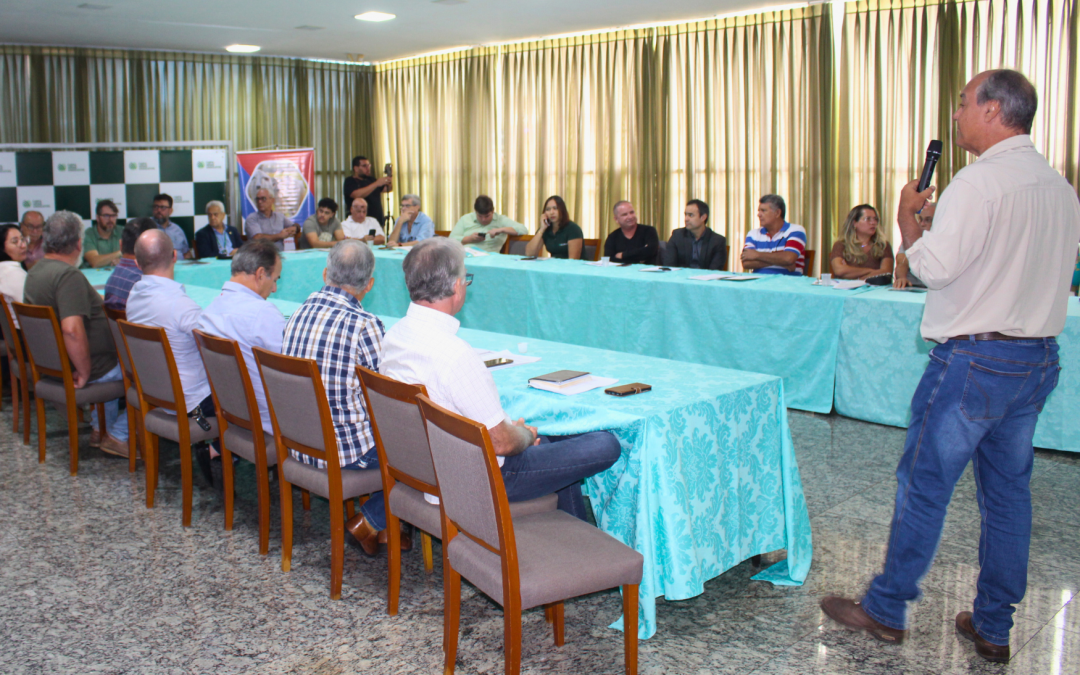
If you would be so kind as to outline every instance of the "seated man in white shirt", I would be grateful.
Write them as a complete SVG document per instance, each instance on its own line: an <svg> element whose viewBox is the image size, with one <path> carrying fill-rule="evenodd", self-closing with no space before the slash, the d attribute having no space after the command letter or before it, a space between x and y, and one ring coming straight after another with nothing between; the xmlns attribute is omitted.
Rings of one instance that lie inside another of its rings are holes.
<svg viewBox="0 0 1080 675"><path fill-rule="evenodd" d="M177 255L171 239L163 230L151 230L141 234L135 245L136 262L144 275L132 288L127 303L127 321L165 329L176 364L185 398L184 404L188 417L199 419L216 415L210 386L192 330L198 327L202 309L187 295L183 285L173 280ZM208 483L213 484L209 463L210 455L204 443L194 449L201 470Z"/></svg>
<svg viewBox="0 0 1080 675"><path fill-rule="evenodd" d="M542 437L522 419L511 421L502 408L494 380L478 354L456 334L461 323L453 316L464 306L469 281L466 276L464 247L450 238L435 237L417 243L402 262L411 302L406 316L388 330L383 339L382 361L379 369L382 374L406 383L426 385L429 397L439 405L487 426L500 465L509 502L528 501L557 491L559 508L585 521L587 514L580 486L581 480L611 467L620 457L622 447L613 434L603 431L564 437ZM385 528L385 505L381 492L367 500L359 513L346 526L363 543Z"/></svg>
<svg viewBox="0 0 1080 675"><path fill-rule="evenodd" d="M198 328L208 334L237 341L243 354L258 405L264 431L271 436L273 432L261 376L251 348L257 347L281 354L286 320L278 308L266 299L277 290L277 283L282 271L282 257L273 243L266 240L250 240L239 249L231 261L231 279L223 285L221 294L203 310Z"/></svg>
<svg viewBox="0 0 1080 675"><path fill-rule="evenodd" d="M346 238L359 239L371 245L383 245L386 241L384 230L377 220L367 215L368 207L366 200L362 199L354 199L350 208L350 215L342 224L342 229Z"/></svg>

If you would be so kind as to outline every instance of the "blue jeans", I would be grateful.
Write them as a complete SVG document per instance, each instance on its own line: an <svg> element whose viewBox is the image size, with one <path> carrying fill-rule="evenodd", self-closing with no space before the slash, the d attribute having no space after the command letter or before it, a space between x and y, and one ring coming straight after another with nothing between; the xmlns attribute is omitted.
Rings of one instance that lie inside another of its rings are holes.
<svg viewBox="0 0 1080 675"><path fill-rule="evenodd" d="M611 467L620 457L621 447L615 436L608 432L593 432L579 435L558 437L540 436L540 445L532 446L517 455L506 458L501 470L509 502L528 501L556 492L558 496L558 508L582 520L588 519L580 484L583 479ZM372 495L360 509L373 529L385 529L385 502L381 491ZM377 460L368 467L377 466Z"/></svg>
<svg viewBox="0 0 1080 675"><path fill-rule="evenodd" d="M919 597L919 584L933 563L953 489L970 460L973 464L981 522L979 549L980 571L973 608L973 625L977 633L993 644L1008 645L1014 607L1025 595L1032 515L1029 483L1033 462L1032 440L1039 412L1058 381L1058 347L1054 338L999 341L950 340L930 351L930 362L913 397L911 419L903 455L896 472L898 487L884 571L874 579L862 603L865 612L890 628L906 629L906 603Z"/></svg>
<svg viewBox="0 0 1080 675"><path fill-rule="evenodd" d="M129 437L126 408L120 405L120 398L103 403L107 433L119 441L127 443ZM119 362L114 368L100 378L88 382L88 384L118 381L124 379ZM98 420L96 406L92 406L91 421L93 429L98 430Z"/></svg>

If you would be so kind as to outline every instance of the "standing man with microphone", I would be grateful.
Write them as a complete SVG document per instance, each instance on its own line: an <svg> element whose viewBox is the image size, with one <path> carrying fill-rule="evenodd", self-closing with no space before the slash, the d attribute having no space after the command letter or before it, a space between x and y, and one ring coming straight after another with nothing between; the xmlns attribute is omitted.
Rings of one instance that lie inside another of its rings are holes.
<svg viewBox="0 0 1080 675"><path fill-rule="evenodd" d="M1037 91L1023 75L1013 70L992 70L977 75L963 88L954 118L956 144L979 158L956 174L938 202L933 230L924 232L914 218L933 192L933 187L918 193L915 180L902 189L897 217L911 269L929 288L921 330L923 338L938 343L912 400L911 421L897 473L898 488L884 568L860 602L826 596L820 604L827 615L850 629L864 630L885 643L901 643L907 634L907 603L920 597L919 584L933 562L953 489L969 462L973 463L982 525L979 545L980 571L972 612L960 612L955 619L958 634L973 642L978 655L993 662L1007 662L1014 607L1025 596L1032 521L1029 481L1033 464L1032 438L1040 411L1059 378L1057 336L1064 327L1071 269L1080 232L1080 205L1073 187L1036 150L1029 135L1037 106Z"/></svg>

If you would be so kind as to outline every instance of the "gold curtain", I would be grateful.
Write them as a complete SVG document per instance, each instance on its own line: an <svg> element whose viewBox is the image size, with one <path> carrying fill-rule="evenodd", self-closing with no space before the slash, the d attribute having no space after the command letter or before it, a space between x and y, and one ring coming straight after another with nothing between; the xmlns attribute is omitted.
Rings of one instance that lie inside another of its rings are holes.
<svg viewBox="0 0 1080 675"><path fill-rule="evenodd" d="M941 192L954 174L973 159L970 155L952 144L952 117L963 85L978 72L995 68L1013 68L1026 74L1039 92L1039 109L1031 135L1036 146L1074 186L1078 183L1080 128L1077 105L1080 88L1077 1L1026 3L997 0L972 0L964 2L925 0L865 0L847 3L843 21L838 82L837 184L839 215L837 231L848 208L862 202L878 207L885 230L896 242L895 209L900 187L920 173L928 141L940 138L945 149L934 180Z"/></svg>
<svg viewBox="0 0 1080 675"><path fill-rule="evenodd" d="M354 65L282 58L0 45L0 141L7 143L144 142L232 140L237 151L273 146L315 147L317 195L341 199L341 183L350 172L352 155L373 153L372 114L374 68Z"/></svg>

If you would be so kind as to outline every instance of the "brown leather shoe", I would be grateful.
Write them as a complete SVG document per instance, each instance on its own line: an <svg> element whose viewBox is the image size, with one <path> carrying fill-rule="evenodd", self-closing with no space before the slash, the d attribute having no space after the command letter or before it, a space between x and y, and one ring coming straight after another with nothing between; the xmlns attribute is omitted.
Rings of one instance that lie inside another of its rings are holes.
<svg viewBox="0 0 1080 675"><path fill-rule="evenodd" d="M345 523L345 528L359 544L362 550L369 556L374 556L378 553L379 545L380 532L374 529L365 519L362 512L358 512Z"/></svg>
<svg viewBox="0 0 1080 675"><path fill-rule="evenodd" d="M411 536L407 531L405 526L401 525L401 533L399 537L400 549L403 552L407 552L412 550L413 544ZM388 529L385 529L379 532L378 540L379 544L388 544Z"/></svg>
<svg viewBox="0 0 1080 675"><path fill-rule="evenodd" d="M101 441L101 436L100 431L95 429L90 431L89 447L94 448L100 447Z"/></svg>
<svg viewBox="0 0 1080 675"><path fill-rule="evenodd" d="M129 447L127 442L122 442L107 433L100 441L100 450L108 454L124 458L129 458Z"/></svg>
<svg viewBox="0 0 1080 675"><path fill-rule="evenodd" d="M823 610L829 617L848 628L857 631L865 631L879 641L891 644L901 644L906 636L906 631L895 629L882 625L871 617L864 611L859 602L835 596L828 596L821 600L820 605Z"/></svg>
<svg viewBox="0 0 1080 675"><path fill-rule="evenodd" d="M975 631L972 622L972 612L964 611L957 614L955 619L956 629L961 636L974 642L977 654L986 660L997 663L1008 663L1010 659L1010 647L1006 645L1002 646L991 643L986 640Z"/></svg>

